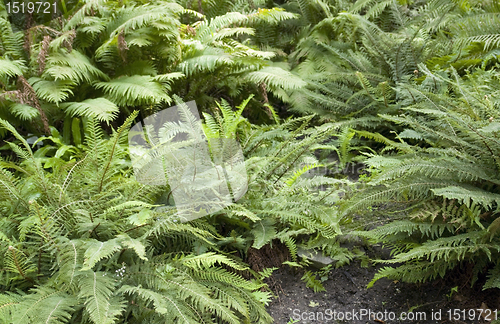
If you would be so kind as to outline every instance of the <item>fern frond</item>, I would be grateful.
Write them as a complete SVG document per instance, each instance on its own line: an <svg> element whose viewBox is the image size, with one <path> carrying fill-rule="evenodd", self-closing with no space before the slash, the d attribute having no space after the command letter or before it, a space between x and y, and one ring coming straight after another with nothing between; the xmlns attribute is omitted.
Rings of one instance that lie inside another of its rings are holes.
<svg viewBox="0 0 500 324"><path fill-rule="evenodd" d="M74 117L76 116L81 117L90 117L100 121L104 121L108 123L114 119L115 119L120 109L112 102L104 98L97 98L95 99L87 99L81 102L69 102L61 104L61 108L65 109L66 113Z"/></svg>
<svg viewBox="0 0 500 324"><path fill-rule="evenodd" d="M499 288L500 286L500 265L497 263L495 267L491 269L488 273L488 279L484 285L483 286L483 290L491 288Z"/></svg>
<svg viewBox="0 0 500 324"><path fill-rule="evenodd" d="M211 267L216 264L225 265L238 270L243 270L247 268L238 264L232 260L222 255L218 255L214 253L206 253L196 256L187 257L182 259L182 264L194 269L202 269Z"/></svg>
<svg viewBox="0 0 500 324"><path fill-rule="evenodd" d="M40 114L39 111L35 108L31 106L24 104L17 104L17 103L10 106L10 110L12 114L18 118L23 121L32 121L38 118L39 118Z"/></svg>
<svg viewBox="0 0 500 324"><path fill-rule="evenodd" d="M13 77L21 75L23 75L23 73L21 69L22 65L20 66L19 62L14 62L10 60L6 59L0 59L0 79L4 79L7 77Z"/></svg>
<svg viewBox="0 0 500 324"><path fill-rule="evenodd" d="M62 102L70 97L73 93L73 89L77 84L70 80L59 80L51 81L36 77L33 77L28 80L32 86L39 98L43 100L57 104Z"/></svg>
<svg viewBox="0 0 500 324"><path fill-rule="evenodd" d="M449 199L456 199L460 202L470 206L473 203L480 205L487 209L491 209L496 206L497 211L500 207L500 194L485 191L485 190L470 186L460 185L462 186L450 186L442 188L431 189L433 193L439 196Z"/></svg>
<svg viewBox="0 0 500 324"><path fill-rule="evenodd" d="M69 53L59 52L51 54L48 56L46 68L42 77L52 77L55 81L62 80L70 81L76 84L79 84L83 82L90 83L99 80L109 80L109 77L99 69L92 65L88 58L78 51L72 51Z"/></svg>
<svg viewBox="0 0 500 324"><path fill-rule="evenodd" d="M85 301L85 312L94 324L108 324L115 323L119 315L123 312L124 306L123 300L112 299L112 295L115 289L115 279L111 277L111 275L105 272L95 272L89 270L79 273L78 278L79 291L78 298L83 301Z"/></svg>
<svg viewBox="0 0 500 324"><path fill-rule="evenodd" d="M257 84L264 83L272 88L282 88L286 90L293 90L301 88L307 84L303 80L293 74L278 67L266 67L258 71L252 72L247 75L248 80Z"/></svg>
<svg viewBox="0 0 500 324"><path fill-rule="evenodd" d="M135 75L133 76L123 76L108 82L98 82L93 85L98 89L102 89L112 102L119 106L133 106L137 105L158 103L162 101L170 102L172 100L165 92L161 84L157 82L150 76L143 76Z"/></svg>
<svg viewBox="0 0 500 324"><path fill-rule="evenodd" d="M85 253L85 257L84 266L81 270L86 270L90 269L94 267L96 263L105 258L109 258L112 255L121 250L120 239L114 239L102 242L95 240L91 240L87 243L87 247Z"/></svg>

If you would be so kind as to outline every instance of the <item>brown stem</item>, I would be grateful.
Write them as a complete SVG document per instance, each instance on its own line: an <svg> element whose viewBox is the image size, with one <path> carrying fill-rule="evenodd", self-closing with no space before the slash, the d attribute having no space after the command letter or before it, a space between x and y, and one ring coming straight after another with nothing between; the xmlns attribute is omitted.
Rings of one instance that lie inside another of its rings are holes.
<svg viewBox="0 0 500 324"><path fill-rule="evenodd" d="M149 225L151 224L147 223L145 224L139 225L125 231L123 232L126 233L136 229Z"/></svg>
<svg viewBox="0 0 500 324"><path fill-rule="evenodd" d="M35 282L31 279L32 278L27 277L19 263L17 256L15 252L15 248L13 247L9 247L10 252L11 251L14 263L18 272L20 273L23 278L33 283Z"/></svg>
<svg viewBox="0 0 500 324"><path fill-rule="evenodd" d="M277 183L282 177L285 173L289 171L289 170L295 163L309 148L312 144L306 146L299 155L295 158L291 164L289 164L288 168L277 178L273 184L273 185Z"/></svg>
<svg viewBox="0 0 500 324"><path fill-rule="evenodd" d="M101 224L100 222L90 231L89 235L92 235L95 231L100 225ZM96 238L99 239L99 237L97 233L95 233Z"/></svg>
<svg viewBox="0 0 500 324"><path fill-rule="evenodd" d="M414 104L416 104L416 102L415 98L409 89L406 89L409 93L411 96L413 100Z"/></svg>
<svg viewBox="0 0 500 324"><path fill-rule="evenodd" d="M25 77L21 75L17 78L20 83L21 87L21 92L20 99L21 103L29 103L37 109L40 115L42 122L44 126L44 130L47 135L51 135L50 130L48 119L45 113L42 109L36 93Z"/></svg>
<svg viewBox="0 0 500 324"><path fill-rule="evenodd" d="M202 8L202 0L198 0L198 11L202 14L204 15L204 12Z"/></svg>

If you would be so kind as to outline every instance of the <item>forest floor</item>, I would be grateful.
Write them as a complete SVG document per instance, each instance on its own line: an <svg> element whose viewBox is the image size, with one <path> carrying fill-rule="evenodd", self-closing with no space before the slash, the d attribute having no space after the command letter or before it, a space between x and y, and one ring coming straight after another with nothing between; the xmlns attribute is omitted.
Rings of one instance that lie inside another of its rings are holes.
<svg viewBox="0 0 500 324"><path fill-rule="evenodd" d="M269 285L276 297L267 307L276 324L299 323L344 323L361 324L418 323L422 324L433 323L452 323L456 324L471 323L490 323L483 315L492 312L494 318L496 308L500 313L500 289L481 291L482 277L472 289L467 276L468 271L457 270L440 279L423 284L412 284L384 279L380 279L370 288L366 288L380 266L362 267L360 261L354 261L350 264L330 271L328 279L323 282L326 291L316 293L301 280L302 273L292 271L290 267L283 267L275 272L269 279Z"/></svg>
<svg viewBox="0 0 500 324"><path fill-rule="evenodd" d="M472 265L464 266L449 273L444 277L422 284L414 284L388 280L384 278L377 281L371 288L366 288L379 269L385 265L365 265L358 259L349 264L330 271L326 280L322 283L326 291L316 293L301 280L304 270L300 271L284 266L274 272L267 282L276 297L267 307L276 324L298 323L303 324L315 323L384 324L400 323L419 324L472 324L491 323L490 319L495 319L497 309L500 320L500 289L490 289L483 292L481 288L485 281L485 277L479 278L475 285L471 287ZM275 244L273 249L268 246L264 249L253 254L249 264L260 265L253 270L262 271L262 265L277 266L289 257L286 247ZM378 246L359 246L367 255L366 261L376 259L390 259L389 251ZM342 172L351 180L356 181L359 177L360 165L355 165L351 170L347 168ZM373 219L361 218L357 221L363 223L380 223L381 218L374 217ZM490 317L485 316L491 313Z"/></svg>

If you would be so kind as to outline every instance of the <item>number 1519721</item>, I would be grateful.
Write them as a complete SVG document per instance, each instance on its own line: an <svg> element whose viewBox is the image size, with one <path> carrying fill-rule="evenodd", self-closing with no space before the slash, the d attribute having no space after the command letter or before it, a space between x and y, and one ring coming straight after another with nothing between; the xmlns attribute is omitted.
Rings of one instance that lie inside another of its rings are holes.
<svg viewBox="0 0 500 324"><path fill-rule="evenodd" d="M37 1L35 2L8 2L5 4L7 13L10 14L15 14L22 13L20 14L29 13L41 13L48 14L57 12L57 4L54 0L54 3L41 1Z"/></svg>

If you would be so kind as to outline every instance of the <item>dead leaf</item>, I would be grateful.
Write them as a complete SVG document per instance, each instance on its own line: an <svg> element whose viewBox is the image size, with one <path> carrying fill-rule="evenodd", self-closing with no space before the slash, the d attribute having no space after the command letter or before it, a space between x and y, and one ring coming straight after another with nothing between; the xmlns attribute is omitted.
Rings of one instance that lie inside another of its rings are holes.
<svg viewBox="0 0 500 324"><path fill-rule="evenodd" d="M493 312L483 301L480 308L482 311L480 315L480 316L484 318L484 320L488 321L492 321L492 316Z"/></svg>
<svg viewBox="0 0 500 324"><path fill-rule="evenodd" d="M386 322L382 320L377 319L376 320L375 315L372 314L372 320L378 323L385 324L386 324Z"/></svg>

